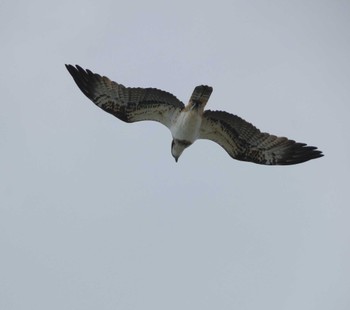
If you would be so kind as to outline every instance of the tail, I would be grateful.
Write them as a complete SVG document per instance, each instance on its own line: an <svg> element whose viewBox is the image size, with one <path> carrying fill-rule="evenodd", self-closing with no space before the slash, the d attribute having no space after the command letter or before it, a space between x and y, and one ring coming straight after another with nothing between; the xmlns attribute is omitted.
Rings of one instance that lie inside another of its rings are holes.
<svg viewBox="0 0 350 310"><path fill-rule="evenodd" d="M190 101L191 102L195 104L198 104L205 106L208 101L211 94L213 90L213 88L209 86L205 85L200 85L195 88L191 96Z"/></svg>

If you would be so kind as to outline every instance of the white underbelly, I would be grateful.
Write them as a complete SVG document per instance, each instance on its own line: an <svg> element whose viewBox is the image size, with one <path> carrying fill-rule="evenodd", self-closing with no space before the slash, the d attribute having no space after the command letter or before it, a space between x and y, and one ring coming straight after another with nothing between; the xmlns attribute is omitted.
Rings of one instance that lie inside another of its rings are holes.
<svg viewBox="0 0 350 310"><path fill-rule="evenodd" d="M201 124L202 118L197 111L185 111L181 112L176 120L170 129L174 139L185 140L193 143L198 137Z"/></svg>

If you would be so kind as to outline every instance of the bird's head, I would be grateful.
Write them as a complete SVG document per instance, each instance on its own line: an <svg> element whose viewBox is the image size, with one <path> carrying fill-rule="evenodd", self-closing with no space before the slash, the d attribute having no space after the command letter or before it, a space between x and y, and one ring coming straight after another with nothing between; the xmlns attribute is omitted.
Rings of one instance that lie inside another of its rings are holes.
<svg viewBox="0 0 350 310"><path fill-rule="evenodd" d="M171 149L171 153L173 157L174 157L176 162L177 162L180 156L184 150L186 148L192 144L191 142L184 140L174 139L172 140Z"/></svg>

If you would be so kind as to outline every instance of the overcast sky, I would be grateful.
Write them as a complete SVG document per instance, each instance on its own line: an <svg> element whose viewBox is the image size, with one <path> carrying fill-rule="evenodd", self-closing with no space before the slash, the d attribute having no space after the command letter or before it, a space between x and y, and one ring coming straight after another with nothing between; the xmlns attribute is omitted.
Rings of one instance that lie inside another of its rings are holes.
<svg viewBox="0 0 350 310"><path fill-rule="evenodd" d="M2 0L0 4L1 65L0 160L0 309L7 310L177 309L350 310L350 200L349 196L350 150L350 2L346 0L246 1L39 1ZM325 157L295 166L283 167L261 166L232 160L221 147L209 141L198 141L183 153L177 164L170 153L171 134L164 126L151 122L126 124L99 109L82 94L65 68L64 63L78 64L128 86L156 87L173 93L186 103L197 84L210 84L214 90L207 107L214 110L225 110L238 115L265 131L317 146L325 153Z"/></svg>

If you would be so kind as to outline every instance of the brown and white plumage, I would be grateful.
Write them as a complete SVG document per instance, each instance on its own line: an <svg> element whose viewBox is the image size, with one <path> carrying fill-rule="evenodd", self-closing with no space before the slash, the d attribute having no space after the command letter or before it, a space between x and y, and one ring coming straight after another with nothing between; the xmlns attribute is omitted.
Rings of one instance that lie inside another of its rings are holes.
<svg viewBox="0 0 350 310"><path fill-rule="evenodd" d="M167 92L153 88L129 88L112 81L106 77L93 73L89 70L85 70L78 66L66 65L66 67L82 92L99 107L107 112L128 123L146 120L157 121L170 128L172 118L183 109L184 104L173 95Z"/></svg>
<svg viewBox="0 0 350 310"><path fill-rule="evenodd" d="M128 123L146 120L151 120L159 122L169 128L173 137L171 153L177 161L184 150L198 139L209 139L221 145L233 159L268 165L290 165L300 163L323 156L322 152L315 147L293 141L286 138L263 133L251 124L239 117L223 111L203 111L212 91L212 87L202 85L195 88L189 101L186 106L172 94L155 88L129 88L112 81L106 77L93 73L89 70L85 70L78 66L66 65L66 67L83 93L98 106L107 112Z"/></svg>
<svg viewBox="0 0 350 310"><path fill-rule="evenodd" d="M212 140L222 146L228 153L231 157L239 160L252 162L260 164L273 165L290 165L300 163L323 156L321 152L315 147L300 143L288 139L284 137L279 137L262 132L254 126L237 116L221 111L212 111L208 110L204 112L201 130L200 138Z"/></svg>

